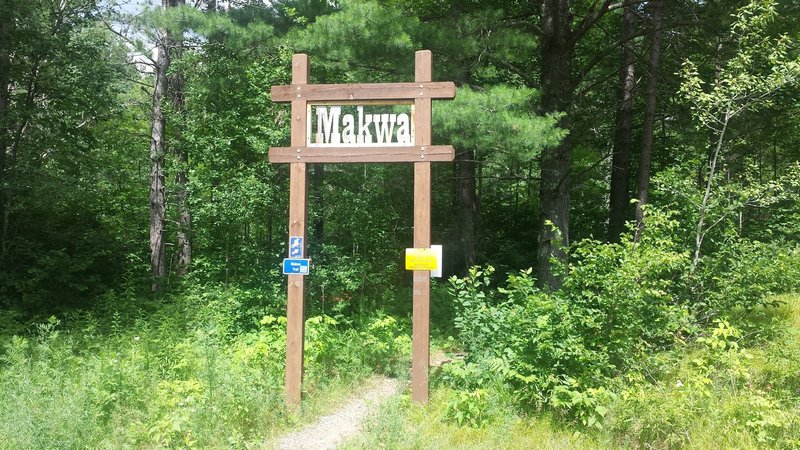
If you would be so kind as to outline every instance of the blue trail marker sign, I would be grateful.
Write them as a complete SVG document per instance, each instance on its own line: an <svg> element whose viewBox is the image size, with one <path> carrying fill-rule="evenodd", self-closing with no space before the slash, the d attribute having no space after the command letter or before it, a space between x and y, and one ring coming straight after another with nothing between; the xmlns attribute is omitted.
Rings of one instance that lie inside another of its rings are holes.
<svg viewBox="0 0 800 450"><path fill-rule="evenodd" d="M288 275L309 275L310 260L308 259L287 258L283 260L283 274Z"/></svg>
<svg viewBox="0 0 800 450"><path fill-rule="evenodd" d="M303 242L304 238L301 236L290 236L289 245L289 258L302 258L303 254Z"/></svg>

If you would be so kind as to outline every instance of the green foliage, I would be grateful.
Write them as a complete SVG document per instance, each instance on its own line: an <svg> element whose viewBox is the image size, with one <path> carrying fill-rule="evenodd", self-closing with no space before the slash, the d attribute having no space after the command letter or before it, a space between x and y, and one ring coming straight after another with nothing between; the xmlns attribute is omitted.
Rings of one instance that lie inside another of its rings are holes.
<svg viewBox="0 0 800 450"><path fill-rule="evenodd" d="M411 345L410 330L408 324L401 323L393 317L379 314L369 321L365 329L359 332L359 336L364 347L364 364L369 367L373 367L380 372L400 377L405 371L410 354Z"/></svg>
<svg viewBox="0 0 800 450"><path fill-rule="evenodd" d="M137 161L134 144L143 127L125 105L138 97L124 80L132 73L125 65L125 48L105 29L90 19L92 5L81 1L65 1L51 4L13 2L4 4L3 25L14 38L3 39L0 52L12 57L3 62L3 110L0 116L0 139L2 143L0 169L0 302L3 308L13 308L28 317L87 304L100 292L112 285L128 266L127 256L139 252L143 228L137 225L147 195L136 186L147 177Z"/></svg>
<svg viewBox="0 0 800 450"><path fill-rule="evenodd" d="M413 36L420 21L415 17L405 15L399 10L374 1L350 0L342 2L341 10L329 15L317 18L315 23L291 38L292 43L300 50L307 50L313 55L320 55L319 64L331 64L334 68L342 69L368 61L373 76L375 69L393 73L393 68L413 66L413 52L419 47ZM357 80L362 83L368 80Z"/></svg>
<svg viewBox="0 0 800 450"><path fill-rule="evenodd" d="M769 103L778 90L797 84L800 73L800 58L789 54L791 39L786 35L775 37L770 35L769 25L778 15L774 0L753 0L738 10L730 30L730 39L738 45L736 53L723 64L719 65L714 75L714 83L710 90L704 90L705 83L695 64L688 60L684 62L680 92L691 103L693 115L700 126L707 128L712 132L712 144L705 164L701 165L698 185L705 185L702 195L695 205L698 211L695 234L694 251L690 273L693 274L700 260L703 243L710 229L726 218L728 211L718 216L711 214L718 204L732 203L735 211L737 202L726 202L716 186L723 181L718 166L722 165L721 155L730 155L728 130L732 120L746 111L755 111ZM769 191L770 185L750 187L745 183L728 183L729 192L740 190L751 191L743 197L753 197L752 192ZM732 195L735 199L741 195Z"/></svg>
<svg viewBox="0 0 800 450"><path fill-rule="evenodd" d="M770 36L769 26L776 18L778 14L775 0L752 0L736 11L735 20L731 27L731 40L738 45L738 53L726 63L724 68L715 75L716 80L709 90L703 88L707 83L700 77L697 67L690 61L685 61L682 73L684 81L681 87L681 92L692 104L693 111L698 121L704 126L716 130L723 130L730 118L749 108L758 107L764 99L779 89L797 82L800 74L800 60L793 59L790 55L791 38L787 35Z"/></svg>
<svg viewBox="0 0 800 450"><path fill-rule="evenodd" d="M432 393L430 405L413 408L407 396L391 400L367 426L365 433L344 448L504 448L522 445L527 448L760 448L796 448L799 443L798 375L800 367L800 302L796 294L777 298L783 306L777 308L761 308L737 323L719 320L710 328L699 333L697 339L667 350L643 355L638 368L608 379L604 385L587 389L567 384L553 389L554 402L559 409L574 409L579 424L554 423L547 411L520 411L503 392L503 386L489 382L480 387L459 383L489 375L489 371L476 369L474 364L455 361L444 366ZM767 340L756 340L744 329L755 325L772 330Z"/></svg>
<svg viewBox="0 0 800 450"><path fill-rule="evenodd" d="M460 87L454 100L435 104L432 126L438 139L451 144L462 152L468 149L474 151L476 159L507 167L537 158L542 148L556 145L566 135L566 131L556 128L558 116L537 116L531 112L531 105L539 95L535 90L504 85L494 85L484 91L473 90L466 86ZM464 127L467 122L470 126Z"/></svg>
<svg viewBox="0 0 800 450"><path fill-rule="evenodd" d="M594 388L588 388L584 389L577 385L576 381L568 378L565 384L559 385L554 388L550 400L550 404L557 409L563 409L569 411L574 411L576 417L583 426L590 429L601 429L603 425L603 421L608 411L607 404L616 398L616 394L602 386Z"/></svg>
<svg viewBox="0 0 800 450"><path fill-rule="evenodd" d="M531 174L538 169L538 158L543 148L555 145L566 135L566 131L556 128L557 116L543 116L533 113L532 104L539 98L536 90L510 85L498 84L482 89L473 89L467 86L460 87L454 101L434 103L432 124L435 142L452 144L456 148L457 156L452 176L459 183L471 183L470 177L475 177L475 191L481 206L477 210L477 250L486 260L495 261L499 268L514 268L525 267L534 256L528 242L535 240L534 234L538 200L532 193ZM455 220L450 216L442 224L446 236L460 236L460 230L463 225L459 219L461 213L454 211ZM452 245L445 248L457 249L463 244L451 237ZM452 208L452 198L448 196L441 207ZM447 258L459 259L458 253ZM464 173L464 166L472 172ZM461 272L457 265L454 271Z"/></svg>
<svg viewBox="0 0 800 450"><path fill-rule="evenodd" d="M663 448L679 448L689 445L735 446L745 448L793 448L798 445L797 422L800 418L796 403L796 393L774 388L780 382L765 378L760 372L764 370L763 361L774 359L777 346L794 346L796 337L791 335L780 337L769 346L744 349L740 330L726 321L718 321L715 327L697 340L698 345L683 352L683 356L654 373L656 380L620 384L621 394L618 401L612 403L609 415L608 427L616 442L636 447L648 445ZM791 368L765 363L774 374L795 370L798 359L788 359ZM797 308L796 297L791 299L793 311ZM791 323L782 322L781 327L791 326Z"/></svg>
<svg viewBox="0 0 800 450"><path fill-rule="evenodd" d="M194 233L193 238L195 276L202 280L243 280L249 282L277 281L278 273L271 273L264 278L264 268L277 266L284 252L284 220L278 225L264 218L282 217L286 207L286 194L279 186L287 176L267 161L268 147L288 140L284 106L270 102L269 86L287 82L290 56L288 52L275 49L254 52L247 47L241 48L227 41L221 43L215 40L206 44L203 52L184 56L181 62L187 74L186 113L180 142L191 157L189 167L190 206L193 216Z"/></svg>
<svg viewBox="0 0 800 450"><path fill-rule="evenodd" d="M703 289L693 307L701 317L727 316L747 313L760 306L769 306L775 301L773 295L796 291L800 274L800 248L780 241L769 243L741 239L731 240L720 246L719 250L705 262L700 271Z"/></svg>
<svg viewBox="0 0 800 450"><path fill-rule="evenodd" d="M484 271L473 267L466 278L451 278L452 291L457 307L455 323L459 338L469 355L467 363L477 365L479 374L495 373L511 386L517 401L524 405L549 406L575 414L586 426L596 426L604 414L603 403L614 397L602 387L616 374L635 368L642 356L653 349L669 346L691 326L687 310L680 306L676 295L682 271L688 263L688 255L678 249L669 236L678 224L667 215L651 210L648 228L637 242L630 236L618 245L586 240L575 245L564 286L559 292L547 293L537 289L529 270L509 276L505 287L490 291L492 267ZM481 384L479 380L466 385Z"/></svg>
<svg viewBox="0 0 800 450"><path fill-rule="evenodd" d="M796 316L792 298L769 296L799 288L797 44L791 6L769 0L744 1L738 10L725 2L690 2L698 29L668 34L659 99L680 95L688 102L661 102L654 151L655 189L642 234L613 245L590 238L604 228L607 165L614 91L599 72L612 73L617 64L602 53L616 38L611 13L598 19L571 57L577 85L571 123L572 239L569 262L557 268L566 276L558 292L542 292L529 271L515 271L498 286L497 273L525 267L534 259L540 151L564 139L565 132L554 127L558 118L537 116L540 11L525 2L316 0L231 4L219 13L187 7L146 10L131 22L136 36L126 43L97 19L96 4L73 0L60 2L5 1L0 73L4 110L0 112L0 448L107 447L250 448L296 419L282 407L283 364L286 352L284 279L277 264L285 254L288 170L268 163L266 149L289 142L288 106L272 103L269 87L289 83L292 51L308 51L313 56L312 81L329 83L410 80L414 49L431 48L435 54L434 80L454 80L459 87L455 101L434 103L434 141L454 144L462 159L474 160L477 257L494 264L451 280L448 303L441 285L434 285L433 332L454 331L467 356L432 372L439 388L431 408L411 409L406 398L394 409L403 415L372 426L390 431L369 447L540 447L539 433L530 433L530 422L549 434L551 447L574 447L585 442L572 434L576 429L608 444L636 447L797 447L800 344L781 322ZM355 383L375 371L404 377L410 345L408 274L402 270L400 249L410 245L412 234L411 167L327 165L309 184L308 251L314 262L307 282L306 398L315 399L332 387ZM147 261L147 148L151 73L136 74L129 45L146 58L161 28L186 39L173 53L171 74L183 74L185 109L167 106L168 154L178 147L189 155L188 163L167 160L167 205L174 204L174 170L187 169L193 228L193 272L158 299L142 299L137 294ZM449 165L434 165L433 239L455 248L459 175ZM568 434L529 415L551 412L557 419L568 418ZM574 2L575 21L591 17L590 2ZM671 75L676 55L690 55L681 72L682 84ZM665 2L668 15L683 17L687 5ZM536 435L520 444L509 436Z"/></svg>
<svg viewBox="0 0 800 450"><path fill-rule="evenodd" d="M392 241L383 243L380 249L374 239L382 237L392 239L385 231L374 229L387 225L381 222L387 218L373 216L368 218L363 217L364 210L353 204L354 209L348 212L354 221L363 220L373 224L380 223L374 227L367 227L375 234L365 233L353 233L354 242L349 244L360 250L356 254L343 248L348 243L349 237L333 232L334 236L324 238L324 242L337 242L337 244L323 243L309 251L313 264L314 278L309 280L308 286L309 307L324 314L332 311L348 316L358 315L392 307L396 289L389 287L399 284L400 275L398 271L397 254L388 246ZM362 226L353 222L354 231Z"/></svg>
<svg viewBox="0 0 800 450"><path fill-rule="evenodd" d="M778 304L773 294L796 289L798 250L779 243L767 244L737 239L709 256L699 272L704 295L686 291L686 275L689 271L689 254L680 247L681 225L669 214L648 207L647 226L636 239L630 234L617 245L585 240L572 246L569 264L561 269L569 274L560 290L548 293L538 290L528 270L509 276L504 287L492 289L493 268L472 268L466 278L451 278L451 291L456 303L455 329L469 357L462 363L451 364L443 370L442 381L465 392L499 383L511 389L511 402L522 409L547 407L566 414L588 428L600 428L618 394L612 386L616 377L626 374L636 379L652 352L661 352L694 337L716 316L740 319L758 309ZM740 332L727 321L719 320L707 336L698 337L697 343L707 347L707 356L695 359L688 374L678 383L691 386L691 396L708 397L721 376L732 384L751 379L746 366L751 354L739 348ZM678 437L658 434L647 439L669 442ZM467 417L469 396L454 405L464 403L462 417ZM691 287L699 282L690 278Z"/></svg>
<svg viewBox="0 0 800 450"><path fill-rule="evenodd" d="M263 442L265 435L287 426L291 419L283 404L286 319L281 314L263 313L276 307L264 296L268 293L238 288L209 287L206 292L191 292L149 312L135 306L115 311L113 305L124 304L119 297L109 296L100 309L71 315L67 324L54 317L37 326L32 337L15 336L7 340L0 356L0 448L85 447L244 448ZM408 325L381 314L363 318L363 328L325 316L310 317L306 324L306 393L313 400L317 392L325 392L341 384L356 382L377 370L389 373L404 372L410 346Z"/></svg>
<svg viewBox="0 0 800 450"><path fill-rule="evenodd" d="M388 399L376 414L367 420L363 432L341 446L345 449L382 448L401 449L440 449L444 448L463 449L525 448L548 449L593 449L608 448L600 445L590 436L562 427L546 415L519 416L506 406L494 406L494 394L490 389L479 395L437 388L432 390L430 402L423 407L413 404L407 394ZM476 396L481 398L478 404L488 407L479 411L472 408L473 413L479 417L491 415L491 419L484 421L480 427L465 421L462 426L448 413L455 412L454 404L467 406L473 399L461 404L460 398L474 399Z"/></svg>
<svg viewBox="0 0 800 450"><path fill-rule="evenodd" d="M461 426L465 425L474 426L479 426L484 425L487 421L486 412L487 406L487 402L486 398L488 394L485 389L478 389L471 391L456 391L453 398L447 405L445 412L445 417Z"/></svg>

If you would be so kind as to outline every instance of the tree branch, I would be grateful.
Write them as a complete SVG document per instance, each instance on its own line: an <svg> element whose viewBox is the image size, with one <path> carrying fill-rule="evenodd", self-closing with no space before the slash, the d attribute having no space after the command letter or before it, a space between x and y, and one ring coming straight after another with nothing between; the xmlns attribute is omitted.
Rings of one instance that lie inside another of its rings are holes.
<svg viewBox="0 0 800 450"><path fill-rule="evenodd" d="M114 34L122 39L127 43L134 49L136 48L134 41L127 36L120 32L114 29L110 23L106 19L101 13L99 16L105 27ZM140 55L149 61L151 66L155 67L156 63L152 58L146 55L142 54Z"/></svg>
<svg viewBox="0 0 800 450"><path fill-rule="evenodd" d="M578 178L582 178L586 174L593 170L603 162L612 156L613 153L610 152L602 158L593 163L592 165L578 173L574 177ZM556 189L559 190L570 174L571 168L565 177L560 180L558 185Z"/></svg>
<svg viewBox="0 0 800 450"><path fill-rule="evenodd" d="M630 41L648 34L649 30L639 30L629 37L627 38L620 38L600 51L595 52L594 57L587 62L579 72L578 76L573 81L573 85L576 86L581 83L588 74L595 66L608 57L612 50Z"/></svg>
<svg viewBox="0 0 800 450"><path fill-rule="evenodd" d="M571 35L571 39L573 43L577 43L604 15L613 9L622 8L621 4L612 5L613 0L603 0L601 5L599 4L599 0L595 0L592 4L587 12Z"/></svg>

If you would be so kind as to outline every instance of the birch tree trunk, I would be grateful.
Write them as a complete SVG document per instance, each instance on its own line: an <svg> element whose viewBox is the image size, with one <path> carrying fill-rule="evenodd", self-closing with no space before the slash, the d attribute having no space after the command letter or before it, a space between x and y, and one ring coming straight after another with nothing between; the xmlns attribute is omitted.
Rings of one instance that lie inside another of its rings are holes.
<svg viewBox="0 0 800 450"><path fill-rule="evenodd" d="M709 163L708 176L699 210L699 218L696 226L695 239L695 247L693 256L689 271L690 276L694 273L698 265L701 255L701 249L703 241L708 230L705 227L705 220L709 210L709 203L712 193L717 166L720 154L729 122L732 117L731 110L726 110L722 119L722 127L718 134L718 138L713 148L712 154Z"/></svg>

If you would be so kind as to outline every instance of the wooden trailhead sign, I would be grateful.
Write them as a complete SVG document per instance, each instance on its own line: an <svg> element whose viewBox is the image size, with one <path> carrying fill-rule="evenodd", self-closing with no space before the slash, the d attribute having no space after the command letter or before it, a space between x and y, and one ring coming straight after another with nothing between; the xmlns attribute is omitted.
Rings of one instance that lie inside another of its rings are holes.
<svg viewBox="0 0 800 450"><path fill-rule="evenodd" d="M431 99L453 99L457 90L453 82L432 82L432 59L430 50L422 50L415 53L415 82L398 83L309 85L310 60L306 54L294 54L292 61L292 85L271 87L271 97L274 102L291 102L291 147L270 147L269 162L290 164L289 211L289 257L284 262L284 273L288 276L287 339L285 391L287 404L300 404L303 366L305 299L304 278L309 272L306 256L306 184L308 163L414 163L414 248L430 248L431 188L431 162L454 160L453 146L431 146ZM412 400L423 403L428 401L430 270L413 270L412 343Z"/></svg>

